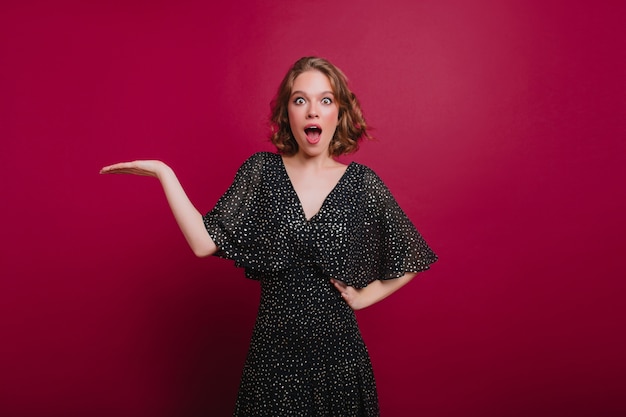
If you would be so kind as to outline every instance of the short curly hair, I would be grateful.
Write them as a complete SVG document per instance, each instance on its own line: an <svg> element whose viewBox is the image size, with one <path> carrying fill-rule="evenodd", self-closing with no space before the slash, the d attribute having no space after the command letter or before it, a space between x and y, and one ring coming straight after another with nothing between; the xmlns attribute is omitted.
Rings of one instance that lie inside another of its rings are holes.
<svg viewBox="0 0 626 417"><path fill-rule="evenodd" d="M349 89L347 79L342 71L325 59L317 57L304 57L297 60L284 77L274 98L271 103L271 114L270 118L271 128L270 140L276 147L279 153L289 156L296 154L298 150L298 145L291 131L288 114L288 106L295 79L304 72L313 70L321 72L328 77L335 99L339 109L338 114L339 123L329 146L329 154L334 157L352 153L357 151L361 140L371 138L357 98Z"/></svg>

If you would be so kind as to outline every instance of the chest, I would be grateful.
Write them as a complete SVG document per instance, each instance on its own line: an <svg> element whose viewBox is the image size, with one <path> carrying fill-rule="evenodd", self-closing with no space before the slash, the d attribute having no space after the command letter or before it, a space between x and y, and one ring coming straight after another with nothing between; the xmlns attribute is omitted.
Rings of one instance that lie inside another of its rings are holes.
<svg viewBox="0 0 626 417"><path fill-rule="evenodd" d="M259 211L260 220L274 223L280 228L295 228L313 226L323 223L343 224L352 223L361 211L363 204L362 176L357 164L351 163L347 168L323 175L311 176L287 171L279 159L276 164L268 165L263 173L262 185L256 207Z"/></svg>
<svg viewBox="0 0 626 417"><path fill-rule="evenodd" d="M297 196L306 218L309 219L319 212L326 199L335 187L339 178L327 177L321 177L313 180L309 178L301 178L292 180L292 186Z"/></svg>

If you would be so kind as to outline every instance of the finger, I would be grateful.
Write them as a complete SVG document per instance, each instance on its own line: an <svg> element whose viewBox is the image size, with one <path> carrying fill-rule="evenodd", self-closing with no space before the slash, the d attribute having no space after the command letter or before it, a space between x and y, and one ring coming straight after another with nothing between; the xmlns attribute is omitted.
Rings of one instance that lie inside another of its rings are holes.
<svg viewBox="0 0 626 417"><path fill-rule="evenodd" d="M333 278L331 278L331 282L338 285L343 286L341 287L346 287L347 285L346 283L340 280Z"/></svg>
<svg viewBox="0 0 626 417"><path fill-rule="evenodd" d="M139 162L136 161L132 162L128 162L120 163L105 167L99 173L106 174L129 174L141 176L154 176L154 173L147 167L142 166Z"/></svg>
<svg viewBox="0 0 626 417"><path fill-rule="evenodd" d="M348 301L351 299L351 295L348 287L344 285L343 287L336 287L339 292L341 296L344 300Z"/></svg>
<svg viewBox="0 0 626 417"><path fill-rule="evenodd" d="M132 163L126 162L121 162L123 163L118 163L110 165L103 167L100 171L100 173L105 173L118 172L121 170L131 168Z"/></svg>
<svg viewBox="0 0 626 417"><path fill-rule="evenodd" d="M118 174L126 174L141 175L145 175L145 173L144 172L132 169L114 169L112 170L102 171L99 173L104 174L113 174L111 175Z"/></svg>
<svg viewBox="0 0 626 417"><path fill-rule="evenodd" d="M335 288L341 292L345 291L345 290L347 287L347 285L341 281L335 280L336 279L331 279L331 283L335 286Z"/></svg>

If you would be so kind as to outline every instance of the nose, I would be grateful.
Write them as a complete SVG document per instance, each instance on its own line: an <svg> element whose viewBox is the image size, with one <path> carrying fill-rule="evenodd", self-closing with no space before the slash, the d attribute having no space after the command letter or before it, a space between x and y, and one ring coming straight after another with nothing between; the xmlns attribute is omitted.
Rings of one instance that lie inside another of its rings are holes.
<svg viewBox="0 0 626 417"><path fill-rule="evenodd" d="M316 108L314 104L311 104L308 109L307 114L307 118L311 119L312 118L316 118L318 117L318 113Z"/></svg>

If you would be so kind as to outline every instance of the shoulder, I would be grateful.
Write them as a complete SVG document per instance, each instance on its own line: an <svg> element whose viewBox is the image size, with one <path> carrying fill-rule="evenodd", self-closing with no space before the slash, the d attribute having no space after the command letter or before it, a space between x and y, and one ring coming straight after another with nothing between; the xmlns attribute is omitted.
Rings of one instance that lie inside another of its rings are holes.
<svg viewBox="0 0 626 417"><path fill-rule="evenodd" d="M353 169L359 172L364 174L368 174L372 173L375 175L374 171L369 167L365 165L358 162L352 161L349 165L353 167Z"/></svg>
<svg viewBox="0 0 626 417"><path fill-rule="evenodd" d="M385 183L373 169L365 165L353 161L351 164L354 174L353 174L358 184L358 188L366 197L367 201L373 202L375 201L386 204L389 199L393 198L391 192Z"/></svg>
<svg viewBox="0 0 626 417"><path fill-rule="evenodd" d="M280 160L280 155L275 153L262 151L264 152L257 152L253 154L244 161L239 169L240 170L255 170L262 169L263 165L268 165L277 164Z"/></svg>
<svg viewBox="0 0 626 417"><path fill-rule="evenodd" d="M251 155L248 159L256 159L273 160L280 159L281 157L278 153L266 151L260 151Z"/></svg>
<svg viewBox="0 0 626 417"><path fill-rule="evenodd" d="M248 157L244 163L245 164L250 162L251 163L256 163L268 161L272 162L280 159L280 154L265 151L261 151L253 154L249 157Z"/></svg>
<svg viewBox="0 0 626 417"><path fill-rule="evenodd" d="M373 184L377 183L384 184L382 180L376 173L373 169L367 166L357 162L351 162L350 166L355 173L364 183L369 184Z"/></svg>

